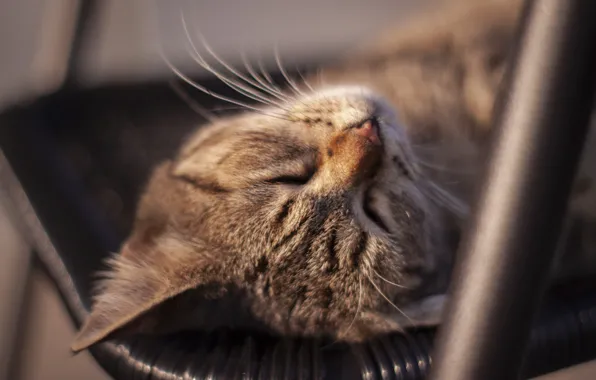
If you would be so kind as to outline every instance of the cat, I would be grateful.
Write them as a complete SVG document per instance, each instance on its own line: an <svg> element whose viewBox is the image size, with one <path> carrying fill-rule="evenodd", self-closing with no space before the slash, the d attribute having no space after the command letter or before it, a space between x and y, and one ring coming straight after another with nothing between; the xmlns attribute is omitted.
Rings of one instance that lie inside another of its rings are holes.
<svg viewBox="0 0 596 380"><path fill-rule="evenodd" d="M157 166L139 203L134 228L118 254L109 259L110 268L99 283L93 307L71 347L76 352L107 339L133 333L166 333L177 330L228 327L261 331L286 336L326 337L348 341L361 341L380 334L418 326L439 324L458 238L480 175L488 141L493 104L500 88L521 7L522 0L452 1L432 13L413 18L410 25L378 38L377 43L343 58L300 84L288 78L289 89L282 91L257 74L251 79L253 99L268 102L268 107L251 106L246 112L214 120L191 135L177 156ZM583 178L572 208L579 219L590 217L586 202L592 202L590 181Z"/></svg>

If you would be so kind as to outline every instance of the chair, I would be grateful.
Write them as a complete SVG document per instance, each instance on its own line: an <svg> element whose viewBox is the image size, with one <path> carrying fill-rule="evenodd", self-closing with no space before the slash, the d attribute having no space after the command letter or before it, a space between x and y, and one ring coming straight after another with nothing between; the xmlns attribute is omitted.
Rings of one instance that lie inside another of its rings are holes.
<svg viewBox="0 0 596 380"><path fill-rule="evenodd" d="M54 281L75 324L80 325L89 308L92 273L102 268L102 260L108 252L117 250L120 242L130 229L135 202L152 166L172 153L185 133L202 121L170 88L168 83L157 82L126 86L112 86L84 90L69 85L52 94L4 111L0 116L0 172L3 190L9 195L39 259ZM431 364L431 350L435 334L434 329L421 329L406 335L395 334L358 345L337 344L322 349L315 339L281 339L223 331L208 334L196 333L160 338L141 338L103 343L90 350L96 360L114 379L201 379L205 378L244 379L359 379L422 379L428 374ZM529 354L523 364L523 376L536 376L591 359L596 357L596 292L590 283L562 285L548 293L531 332ZM216 106L216 102L208 97L197 94L196 101L207 107ZM228 91L216 83L203 83L224 95ZM441 344L452 344L447 333ZM490 363L490 357L480 357L482 364ZM493 352L502 353L504 347L495 347Z"/></svg>

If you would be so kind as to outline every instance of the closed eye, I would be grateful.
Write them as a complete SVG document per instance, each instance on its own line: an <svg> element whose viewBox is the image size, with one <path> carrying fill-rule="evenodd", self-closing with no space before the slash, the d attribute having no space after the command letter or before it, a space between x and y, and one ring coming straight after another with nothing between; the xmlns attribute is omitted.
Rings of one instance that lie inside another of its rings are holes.
<svg viewBox="0 0 596 380"><path fill-rule="evenodd" d="M295 174L286 174L271 178L264 181L271 184L279 184L299 186L305 185L311 180L315 173L315 168L308 167L303 173Z"/></svg>
<svg viewBox="0 0 596 380"><path fill-rule="evenodd" d="M265 182L272 184L298 185L306 185L310 180L315 173L306 173L302 175L283 175L266 180Z"/></svg>

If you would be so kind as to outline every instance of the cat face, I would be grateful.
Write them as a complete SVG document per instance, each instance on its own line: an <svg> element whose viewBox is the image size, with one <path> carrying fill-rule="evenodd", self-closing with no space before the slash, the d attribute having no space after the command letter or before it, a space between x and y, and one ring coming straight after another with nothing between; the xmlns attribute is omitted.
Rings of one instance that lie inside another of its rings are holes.
<svg viewBox="0 0 596 380"><path fill-rule="evenodd" d="M140 203L134 230L102 282L91 314L72 348L78 351L120 330L153 331L175 327L209 328L224 325L251 327L247 317L273 332L287 335L324 336L357 341L370 335L438 321L441 304L424 297L443 285L450 261L442 243L441 210L429 197L435 189L419 170L409 142L391 107L381 98L361 87L338 87L299 96L281 107L219 120L203 128L188 140L177 158L157 168ZM238 312L206 310L206 300L217 300L233 295Z"/></svg>

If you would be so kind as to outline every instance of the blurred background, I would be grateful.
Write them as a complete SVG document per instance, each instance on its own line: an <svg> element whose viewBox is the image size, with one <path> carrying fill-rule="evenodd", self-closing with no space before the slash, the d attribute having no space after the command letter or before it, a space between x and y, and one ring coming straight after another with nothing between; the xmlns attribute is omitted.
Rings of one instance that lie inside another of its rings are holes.
<svg viewBox="0 0 596 380"><path fill-rule="evenodd" d="M222 58L232 63L239 63L241 51L261 55L267 68L273 64L273 47L277 44L284 61L295 65L332 56L343 52L370 38L388 26L397 24L415 11L436 0L310 0L300 1L252 0L248 1L224 0L213 1L201 0L132 0L126 1L107 0L98 2L89 33L85 41L79 82L87 87L116 82L134 82L171 77L171 72L160 57L160 45L164 46L168 58L194 76L206 75L189 58L181 21L181 11L190 26L199 30ZM5 103L50 91L60 83L72 36L78 5L78 0L9 0L3 2L0 18L1 41L3 50L2 69L0 73L0 102Z"/></svg>
<svg viewBox="0 0 596 380"><path fill-rule="evenodd" d="M76 78L77 85L88 88L99 88L107 85L163 81L171 78L172 74L160 55L160 47L173 63L195 78L207 76L189 57L181 21L181 12L192 27L199 29L216 52L225 60L239 65L242 52L261 57L266 67L274 66L273 49L277 45L285 64L290 67L324 61L353 49L388 27L393 27L438 0L246 0L188 1L104 0L96 2L90 27L81 43L81 59ZM10 216L6 198L0 196L0 379L23 380L64 379L108 379L106 375L86 352L72 357L68 348L75 330L53 284L32 258L31 249ZM5 0L0 3L0 108L4 110L15 104L25 103L56 90L66 77L69 49L74 40L76 16L80 5L77 0ZM547 379L568 378L580 379L595 378L589 364L585 365L573 372L562 372Z"/></svg>

